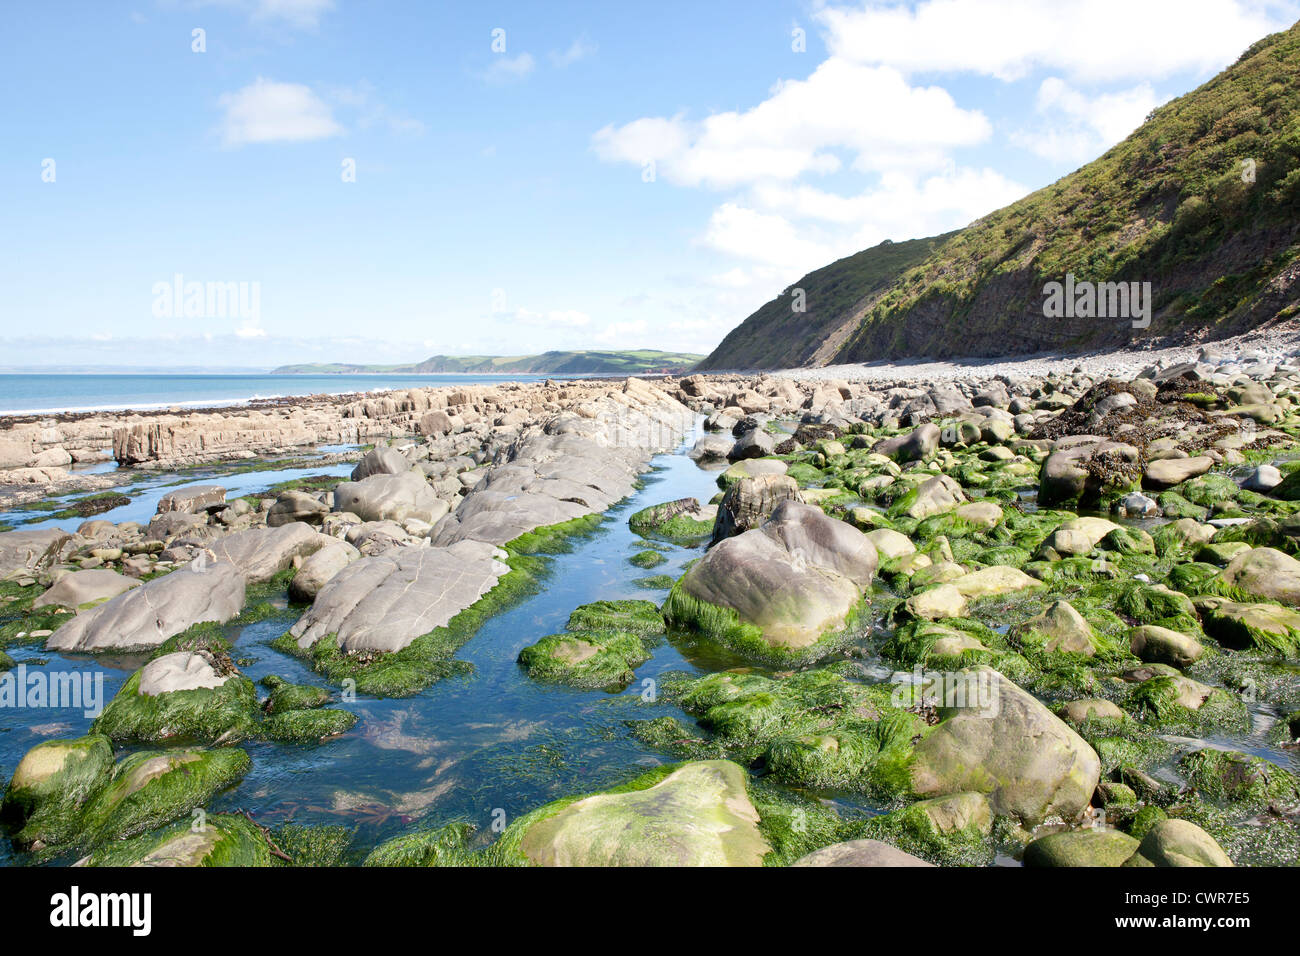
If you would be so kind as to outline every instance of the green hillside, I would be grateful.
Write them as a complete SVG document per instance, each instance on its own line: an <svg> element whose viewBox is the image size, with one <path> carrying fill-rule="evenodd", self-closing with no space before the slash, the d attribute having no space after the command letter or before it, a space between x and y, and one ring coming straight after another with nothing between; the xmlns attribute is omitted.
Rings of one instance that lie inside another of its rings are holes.
<svg viewBox="0 0 1300 956"><path fill-rule="evenodd" d="M621 375L664 373L677 374L692 368L704 357L698 354L642 350L594 351L551 351L539 355L517 356L458 356L438 355L412 365L305 364L283 366L274 370L274 374L354 374L377 373L402 374L500 374Z"/></svg>
<svg viewBox="0 0 1300 956"><path fill-rule="evenodd" d="M837 314L811 316L797 337L772 319L773 302L748 318L703 364L711 368L813 364L909 357L985 356L1118 346L1159 337L1190 339L1222 337L1295 316L1300 297L1300 29L1300 25L1255 43L1233 66L1199 88L1159 108L1129 138L1078 171L954 233L920 261L904 263L881 293L877 276L840 288ZM1084 281L1151 281L1154 305L1152 326L1136 330L1128 320L1043 317L1044 284L1063 280L1067 272ZM848 324L839 343L823 334ZM1242 173L1253 159L1254 182ZM817 272L794 284L812 283Z"/></svg>

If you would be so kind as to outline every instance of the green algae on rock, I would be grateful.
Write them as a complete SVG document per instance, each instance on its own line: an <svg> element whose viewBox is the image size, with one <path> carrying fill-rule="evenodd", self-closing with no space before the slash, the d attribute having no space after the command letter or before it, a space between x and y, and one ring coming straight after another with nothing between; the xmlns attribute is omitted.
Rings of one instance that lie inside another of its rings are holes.
<svg viewBox="0 0 1300 956"><path fill-rule="evenodd" d="M566 684L577 687L621 689L632 681L634 668L650 658L641 639L636 634L620 631L584 631L578 633L556 634L545 637L521 650L518 658L530 677L536 680Z"/></svg>
<svg viewBox="0 0 1300 956"><path fill-rule="evenodd" d="M549 804L516 821L501 838L502 850L534 866L759 866L771 848L759 828L760 814L749 798L745 770L730 761L707 761L686 764L666 772L654 771L617 790Z"/></svg>

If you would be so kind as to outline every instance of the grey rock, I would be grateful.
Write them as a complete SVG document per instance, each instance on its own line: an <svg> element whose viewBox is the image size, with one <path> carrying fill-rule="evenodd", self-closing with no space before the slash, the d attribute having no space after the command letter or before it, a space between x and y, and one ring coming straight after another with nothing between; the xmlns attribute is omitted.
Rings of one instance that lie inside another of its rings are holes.
<svg viewBox="0 0 1300 956"><path fill-rule="evenodd" d="M197 485L178 489L161 496L155 512L160 515L175 512L193 514L225 504L226 488L216 485Z"/></svg>
<svg viewBox="0 0 1300 956"><path fill-rule="evenodd" d="M500 559L504 554L490 545L474 541L462 541L445 548L409 548L358 560L337 573L321 588L311 608L289 631L301 647L308 648L327 635L336 634L339 647L346 652L370 650L392 652L407 646L415 638L446 625L453 617L488 593L509 569Z"/></svg>
<svg viewBox="0 0 1300 956"><path fill-rule="evenodd" d="M67 652L89 652L115 650L141 650L156 647L171 637L199 623L210 622L224 623L238 615L242 609L245 595L244 576L231 564L206 562L202 568L185 568L148 582L80 614L60 627L47 642L48 649Z"/></svg>

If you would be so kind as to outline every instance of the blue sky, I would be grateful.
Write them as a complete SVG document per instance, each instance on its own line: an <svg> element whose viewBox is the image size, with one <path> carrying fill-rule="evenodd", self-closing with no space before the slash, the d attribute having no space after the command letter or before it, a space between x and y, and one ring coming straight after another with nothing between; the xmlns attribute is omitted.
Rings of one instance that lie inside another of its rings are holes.
<svg viewBox="0 0 1300 956"><path fill-rule="evenodd" d="M1070 172L1128 134L1155 105L1192 88L1234 60L1251 42L1300 18L1296 3L1243 0L926 0L910 4L793 2L435 3L374 0L53 0L7 5L0 41L0 288L0 365L266 365L311 361L403 362L438 353L520 354L554 348L656 348L707 351L750 312L808 270L886 238L903 240L958 227ZM207 300L208 284L245 283L249 307L223 310ZM168 310L175 276L200 290L196 309Z"/></svg>

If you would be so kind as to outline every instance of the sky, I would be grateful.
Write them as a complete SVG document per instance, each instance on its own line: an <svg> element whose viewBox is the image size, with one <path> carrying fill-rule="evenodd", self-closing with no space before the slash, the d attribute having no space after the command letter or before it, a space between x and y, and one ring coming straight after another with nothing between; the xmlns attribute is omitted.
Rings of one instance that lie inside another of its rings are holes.
<svg viewBox="0 0 1300 956"><path fill-rule="evenodd" d="M1297 0L922 0L900 3L765 0L465 3L370 0L0 0L0 366L269 366L299 362L410 363L434 354L523 354L569 348L648 348L708 352L751 312L810 270L877 243L937 234L963 225L1071 172L1129 134L1155 106L1192 89L1234 61L1251 43L1300 19Z"/></svg>

